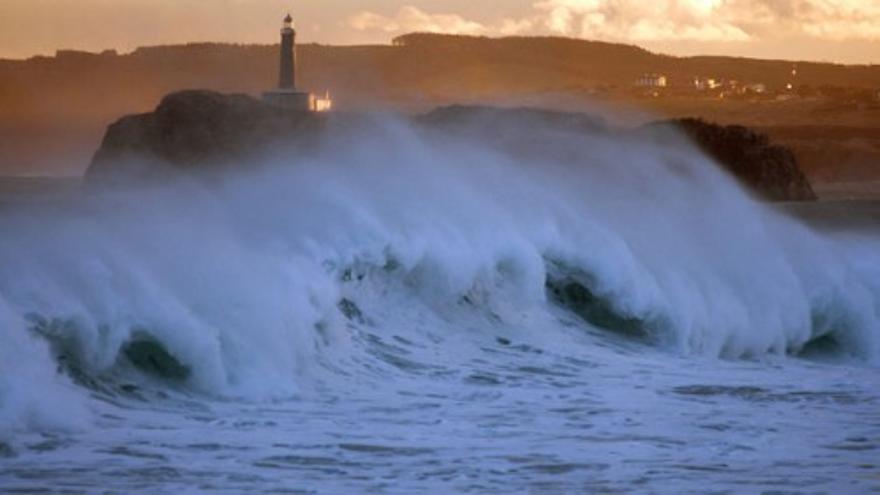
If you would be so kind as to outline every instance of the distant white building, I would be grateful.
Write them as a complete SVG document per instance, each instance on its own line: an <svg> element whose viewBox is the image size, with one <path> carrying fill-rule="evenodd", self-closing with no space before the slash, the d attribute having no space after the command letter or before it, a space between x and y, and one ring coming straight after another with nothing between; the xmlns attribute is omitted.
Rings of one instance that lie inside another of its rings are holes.
<svg viewBox="0 0 880 495"><path fill-rule="evenodd" d="M664 88L668 86L668 81L666 75L655 73L645 73L636 80L636 86L646 88Z"/></svg>
<svg viewBox="0 0 880 495"><path fill-rule="evenodd" d="M313 107L314 111L319 112L324 112L331 111L333 107L333 101L330 95L329 91L327 91L324 96L317 96L314 98Z"/></svg>
<svg viewBox="0 0 880 495"><path fill-rule="evenodd" d="M713 78L702 78L698 77L693 79L694 88L698 91L702 91L713 90L721 87L722 85L721 81L717 79Z"/></svg>
<svg viewBox="0 0 880 495"><path fill-rule="evenodd" d="M744 92L749 92L753 93L760 94L766 93L767 89L766 85L762 83L751 83L753 84L748 84L743 87Z"/></svg>

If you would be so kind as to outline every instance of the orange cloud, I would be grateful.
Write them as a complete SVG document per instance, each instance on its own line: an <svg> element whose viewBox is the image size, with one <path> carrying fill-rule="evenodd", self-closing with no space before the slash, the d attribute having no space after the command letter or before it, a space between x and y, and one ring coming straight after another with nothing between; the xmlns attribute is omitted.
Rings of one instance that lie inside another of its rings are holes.
<svg viewBox="0 0 880 495"><path fill-rule="evenodd" d="M488 32L488 28L480 23L466 19L456 14L429 14L413 6L402 6L394 16L387 17L368 11L359 12L348 19L348 26L361 31L377 30L389 33L400 32L438 32L456 34L482 34Z"/></svg>
<svg viewBox="0 0 880 495"><path fill-rule="evenodd" d="M50 54L59 48L76 48L98 51L109 47L127 51L138 46L195 41L216 41L258 43L277 43L277 24L290 7L302 41L335 44L384 43L397 34L419 31L482 35L556 35L632 43L676 54L710 52L765 57L791 57L880 64L880 0L500 0L482 3L471 0L300 0L296 2L267 0L0 0L0 57L26 57L37 53Z"/></svg>
<svg viewBox="0 0 880 495"><path fill-rule="evenodd" d="M641 41L678 40L717 41L746 41L751 37L736 23L736 19L723 10L724 3L719 0L563 0L541 0L533 5L543 20L543 25L553 33L588 38Z"/></svg>
<svg viewBox="0 0 880 495"><path fill-rule="evenodd" d="M369 11L362 11L350 17L347 25L357 31L377 31L392 33L420 31L465 34L509 35L514 34L551 34L618 41L653 42L679 41L718 42L742 42L800 36L834 41L855 40L872 42L880 40L880 0L536 0L530 10L519 17L480 22L450 13L432 14L410 5L401 7L394 16L385 16Z"/></svg>

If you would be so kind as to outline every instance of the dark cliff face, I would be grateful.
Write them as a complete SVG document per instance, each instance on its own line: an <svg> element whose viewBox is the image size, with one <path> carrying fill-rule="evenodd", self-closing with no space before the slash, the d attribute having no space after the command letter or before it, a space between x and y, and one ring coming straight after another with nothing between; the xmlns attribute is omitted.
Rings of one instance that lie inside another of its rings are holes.
<svg viewBox="0 0 880 495"><path fill-rule="evenodd" d="M266 146L276 143L292 147L303 146L325 126L326 120L322 115L309 112L293 112L280 109L245 95L228 95L207 91L184 91L167 95L152 113L124 117L110 126L85 176L88 183L98 183L157 178L186 169L202 169L206 166L221 167L231 164L249 163L244 159Z"/></svg>
<svg viewBox="0 0 880 495"><path fill-rule="evenodd" d="M683 134L706 154L760 197L775 201L792 201L815 200L816 196L807 178L798 165L796 158L789 149L772 144L768 137L742 126L722 126L695 119L684 119L659 122L628 131L613 131L600 118L584 114L520 108L506 109L489 107L451 106L438 109L416 118L417 122L431 127L449 130L483 130L485 141L525 155L557 155L565 153L564 139L554 142L558 132L626 138L640 141L661 139L674 142L674 135Z"/></svg>
<svg viewBox="0 0 880 495"><path fill-rule="evenodd" d="M227 95L206 91L186 91L167 95L153 113L124 117L109 127L100 149L96 153L86 177L89 184L111 184L123 181L149 181L184 172L247 166L255 162L253 156L281 149L292 152L295 156L304 154L332 135L338 144L341 133L366 128L371 121L369 117L341 114L320 114L282 110L246 95ZM740 126L724 127L692 119L663 122L628 131L611 130L599 119L589 115L522 108L510 109L488 107L450 106L411 119L417 129L445 134L465 134L482 142L518 155L539 157L572 152L563 145L573 135L619 137L627 139L651 140L670 132L683 132L719 164L760 196L772 200L815 200L815 195L790 150L771 144L767 137Z"/></svg>
<svg viewBox="0 0 880 495"><path fill-rule="evenodd" d="M807 178L799 166L793 153L785 147L772 144L767 136L742 126L722 126L695 119L680 119L649 124L638 131L650 134L662 133L664 130L681 131L703 151L739 180L763 198L778 201L796 201L813 200L817 198Z"/></svg>

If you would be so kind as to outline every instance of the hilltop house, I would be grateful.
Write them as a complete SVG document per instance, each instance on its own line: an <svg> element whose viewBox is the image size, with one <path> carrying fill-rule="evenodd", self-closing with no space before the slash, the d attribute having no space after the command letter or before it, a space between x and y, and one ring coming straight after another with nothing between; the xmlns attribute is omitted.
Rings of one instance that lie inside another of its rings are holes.
<svg viewBox="0 0 880 495"><path fill-rule="evenodd" d="M761 83L751 83L753 84L748 84L743 87L743 91L747 93L763 94L767 92L767 88L765 84Z"/></svg>
<svg viewBox="0 0 880 495"><path fill-rule="evenodd" d="M713 90L721 87L722 85L721 81L717 79L713 78L709 78L695 77L693 81L694 87L697 91L702 91Z"/></svg>
<svg viewBox="0 0 880 495"><path fill-rule="evenodd" d="M636 86L644 88L665 88L668 84L668 80L665 75L656 73L645 73L636 80Z"/></svg>

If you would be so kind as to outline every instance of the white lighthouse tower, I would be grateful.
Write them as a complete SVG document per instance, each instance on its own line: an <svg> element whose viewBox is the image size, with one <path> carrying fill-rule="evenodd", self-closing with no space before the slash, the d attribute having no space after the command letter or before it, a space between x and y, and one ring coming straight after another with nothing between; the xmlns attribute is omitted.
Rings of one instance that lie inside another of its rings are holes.
<svg viewBox="0 0 880 495"><path fill-rule="evenodd" d="M298 111L323 111L328 110L333 106L328 94L326 98L316 98L312 93L299 91L296 84L296 32L293 25L293 18L288 14L284 19L281 31L281 37L278 88L264 93L264 100L269 103L286 109Z"/></svg>

